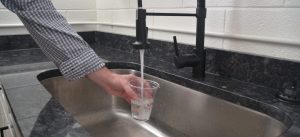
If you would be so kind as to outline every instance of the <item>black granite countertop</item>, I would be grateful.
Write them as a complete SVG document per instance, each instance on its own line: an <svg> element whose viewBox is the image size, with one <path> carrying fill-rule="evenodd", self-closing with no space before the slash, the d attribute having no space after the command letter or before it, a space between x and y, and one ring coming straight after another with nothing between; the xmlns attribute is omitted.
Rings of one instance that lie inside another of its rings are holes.
<svg viewBox="0 0 300 137"><path fill-rule="evenodd" d="M46 62L40 63L47 60L42 54L38 48L33 50L23 51L19 54L27 53L28 56L20 58L16 54L9 59L15 61L13 64L9 64L9 62L0 64L2 66L7 65L15 65L13 66L0 67L1 80L18 123L24 136L40 137L45 136L53 136L82 137L89 136L72 117L56 102L40 84L37 80L35 76L42 71L56 68L53 64ZM220 89L246 99L255 100L256 104L249 104L249 107L253 107L262 105L271 105L285 111L293 122L291 128L279 137L300 137L300 109L299 105L293 105L280 102L275 96L277 92L273 89L245 82L220 77L209 73L204 80L199 80L191 78L191 68L186 68L178 70L171 63L149 57L145 57L145 65L151 68L173 74L185 78L200 82L205 85ZM95 49L96 51L101 57L110 61L134 62L138 62L139 60L138 54L131 54L110 48L103 48L101 49ZM288 120L284 120L285 116L274 116L285 121L290 121ZM224 97L230 100L231 96ZM127 63L121 63L122 66ZM225 96L230 94L221 94Z"/></svg>

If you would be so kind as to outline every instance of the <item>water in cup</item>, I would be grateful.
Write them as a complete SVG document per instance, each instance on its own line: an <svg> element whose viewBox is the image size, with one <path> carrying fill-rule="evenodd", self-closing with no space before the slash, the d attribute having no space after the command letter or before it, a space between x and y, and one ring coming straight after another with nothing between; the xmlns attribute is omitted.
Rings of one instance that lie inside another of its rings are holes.
<svg viewBox="0 0 300 137"><path fill-rule="evenodd" d="M142 99L138 99L131 102L131 107L132 117L138 120L140 120L145 121L149 119L152 109L153 103L153 99L146 99L140 100Z"/></svg>
<svg viewBox="0 0 300 137"><path fill-rule="evenodd" d="M135 79L129 82L129 84L130 86L137 96L137 99L133 100L131 100L131 107L132 117L135 119L143 121L147 121L150 117L156 92L159 87L159 85L157 82L150 80L146 80L142 81L139 79ZM144 83L146 84L141 84Z"/></svg>

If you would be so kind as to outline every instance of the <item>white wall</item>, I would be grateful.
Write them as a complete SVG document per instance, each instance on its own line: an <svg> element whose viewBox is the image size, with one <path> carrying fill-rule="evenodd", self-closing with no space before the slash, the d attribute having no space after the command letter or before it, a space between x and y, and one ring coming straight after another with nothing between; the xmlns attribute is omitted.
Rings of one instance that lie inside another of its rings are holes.
<svg viewBox="0 0 300 137"><path fill-rule="evenodd" d="M300 62L300 0L206 0L208 9L206 24L206 33L205 46L212 48L253 54L291 60ZM55 6L67 19L74 26L77 31L84 31L95 30L119 34L135 36L135 18L136 0L52 0ZM161 40L171 41L173 35L176 35L180 43L195 44L195 37L196 19L192 17L147 17L147 21L149 28L149 38ZM186 12L195 13L196 0L143 0L144 7L153 12ZM16 16L5 8L0 3L0 35L28 34L26 30ZM101 24L96 26L92 24Z"/></svg>
<svg viewBox="0 0 300 137"><path fill-rule="evenodd" d="M96 25L91 25L89 24L87 25L83 22L94 22L98 19L96 19L97 14L96 9L96 1L94 0L52 0L57 10L68 20L77 31L93 31L96 29ZM0 35L9 35L24 34L28 34L28 31L26 30L21 22L17 17L17 16L8 10L0 3Z"/></svg>
<svg viewBox="0 0 300 137"><path fill-rule="evenodd" d="M300 62L300 0L206 0L208 9L206 24L206 32L207 34L205 44L206 47L240 52L291 60ZM97 18L102 24L98 26L98 30L108 32L135 36L135 16L136 0L96 0L97 4ZM147 22L150 29L149 34L150 38L155 39L171 41L173 35L177 35L178 41L182 43L195 44L195 34L196 22L195 18L185 17L148 17ZM144 7L149 11L162 12L190 12L194 13L197 0L143 0Z"/></svg>

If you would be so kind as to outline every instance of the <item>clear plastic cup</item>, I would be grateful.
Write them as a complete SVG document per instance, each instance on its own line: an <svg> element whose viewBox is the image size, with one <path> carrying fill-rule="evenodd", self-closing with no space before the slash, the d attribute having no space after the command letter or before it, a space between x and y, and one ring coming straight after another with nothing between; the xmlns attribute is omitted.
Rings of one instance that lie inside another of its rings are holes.
<svg viewBox="0 0 300 137"><path fill-rule="evenodd" d="M131 103L131 109L132 117L137 120L144 121L145 121L149 120L152 109L153 104L155 95L159 86L159 85L157 82L149 80L144 80L143 85L143 89L142 86L141 79L137 79L129 82L130 87L132 88L138 97L136 100L132 100ZM143 94L142 92L143 90Z"/></svg>

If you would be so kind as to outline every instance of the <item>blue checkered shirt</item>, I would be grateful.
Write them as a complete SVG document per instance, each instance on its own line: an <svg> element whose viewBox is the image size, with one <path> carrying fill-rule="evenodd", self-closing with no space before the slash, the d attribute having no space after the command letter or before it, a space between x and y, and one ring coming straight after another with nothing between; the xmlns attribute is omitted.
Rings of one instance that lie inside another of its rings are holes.
<svg viewBox="0 0 300 137"><path fill-rule="evenodd" d="M53 61L60 70L64 77L71 80L80 78L84 76L105 66L104 60L98 57L97 55L83 39L77 34L75 30L71 28L67 21L55 8L50 0L0 0L4 6L16 14L20 19L28 30L30 34L48 58Z"/></svg>

